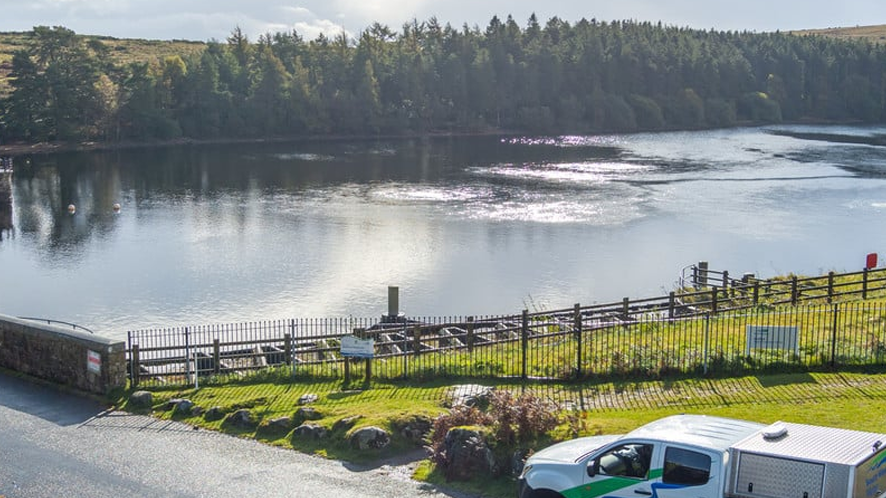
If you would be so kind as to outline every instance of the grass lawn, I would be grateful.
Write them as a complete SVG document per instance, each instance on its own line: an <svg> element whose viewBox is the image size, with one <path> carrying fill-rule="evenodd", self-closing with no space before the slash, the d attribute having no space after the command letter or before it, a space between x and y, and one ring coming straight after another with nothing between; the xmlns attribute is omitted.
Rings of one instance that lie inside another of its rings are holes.
<svg viewBox="0 0 886 498"><path fill-rule="evenodd" d="M246 382L203 386L199 390L154 388L154 416L175 419L195 426L260 440L266 443L332 458L368 464L416 450L421 446L397 436L397 427L414 417L432 418L446 411L445 405L451 385L442 381L417 387L391 383L374 383L367 388L349 388L338 382L307 382L267 377ZM687 413L723 416L770 423L778 420L886 433L886 411L882 410L886 395L886 373L795 373L720 379L691 379L642 382L638 381L575 385L543 384L522 388L518 385L504 385L497 388L529 393L556 401L567 409L563 411L560 427L550 435L552 441L583 435L623 433L650 421L672 414ZM201 416L180 417L161 407L171 398L185 398L206 409L216 406L227 412L248 407L261 420L293 415L298 408L298 400L304 394L317 394L319 399L311 405L321 416L314 422L330 430L331 436L321 441L304 441L285 431L269 432L260 424L256 430L234 430L224 426L220 420L208 421ZM391 446L380 452L360 452L347 445L344 431L332 432L335 422L357 416L355 428L372 425L384 428L393 434ZM485 496L513 496L514 480L508 477L477 483L448 483L426 462L417 467L417 478Z"/></svg>

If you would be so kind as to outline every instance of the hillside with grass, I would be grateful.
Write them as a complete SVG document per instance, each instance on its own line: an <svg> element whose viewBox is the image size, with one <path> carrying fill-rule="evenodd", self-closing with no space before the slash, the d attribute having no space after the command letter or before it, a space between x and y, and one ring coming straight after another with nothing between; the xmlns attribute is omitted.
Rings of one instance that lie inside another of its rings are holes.
<svg viewBox="0 0 886 498"><path fill-rule="evenodd" d="M124 67L132 63L146 63L157 64L166 57L177 55L185 58L200 54L206 47L206 43L180 40L165 40L123 39L104 36L84 35L78 35L86 44L95 43L100 43L106 47L111 63L115 66ZM14 53L19 50L31 50L36 42L33 32L0 32L0 97L7 95L11 90L8 80L12 67L12 61Z"/></svg>
<svg viewBox="0 0 886 498"><path fill-rule="evenodd" d="M792 32L793 34L802 35L812 35L823 36L845 40L864 40L879 43L886 42L886 25L873 25L869 26L838 27L802 30Z"/></svg>

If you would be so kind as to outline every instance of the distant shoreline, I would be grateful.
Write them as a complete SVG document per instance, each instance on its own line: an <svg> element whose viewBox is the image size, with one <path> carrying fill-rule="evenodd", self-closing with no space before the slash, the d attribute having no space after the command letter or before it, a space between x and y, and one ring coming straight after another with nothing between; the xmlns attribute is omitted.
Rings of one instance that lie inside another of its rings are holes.
<svg viewBox="0 0 886 498"><path fill-rule="evenodd" d="M68 152L122 150L139 148L162 147L170 147L188 145L213 145L275 143L306 141L371 140L450 137L471 136L508 136L518 133L513 131L499 130L489 130L473 132L432 132L424 134L408 135L322 135L254 138L240 139L234 138L200 139L183 138L167 140L137 141L103 142L99 141L67 142L13 143L0 144L0 157L14 157Z"/></svg>
<svg viewBox="0 0 886 498"><path fill-rule="evenodd" d="M201 139L185 138L144 141L131 140L115 142L89 141L77 142L68 142L12 143L0 144L0 157L14 157L69 152L122 150L139 148L170 147L188 145L214 145L277 143L308 141L378 140L452 137L538 135L524 131L496 129L478 131L438 131L419 134L369 135L308 135L284 137L230 138ZM773 123L759 123L743 122L727 128L753 127L783 125L800 125L855 126L869 124L857 121L832 121L803 119L798 121ZM687 131L704 131L718 128L693 128L689 129L671 128L663 128L654 130L636 130L627 132L614 130L606 131L588 131L562 132L542 135L557 136L575 134L601 135Z"/></svg>

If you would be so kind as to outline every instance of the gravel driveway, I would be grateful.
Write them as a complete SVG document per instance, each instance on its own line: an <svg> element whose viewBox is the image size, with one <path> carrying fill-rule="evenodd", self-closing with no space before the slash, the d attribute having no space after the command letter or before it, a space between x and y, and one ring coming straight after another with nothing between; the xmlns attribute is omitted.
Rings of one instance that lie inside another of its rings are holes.
<svg viewBox="0 0 886 498"><path fill-rule="evenodd" d="M441 490L409 479L409 472L400 467L384 466L373 469L360 468L217 433L194 429L187 425L116 411L106 411L96 402L12 377L0 374L0 498L56 498L60 496L99 498L124 496L196 498L257 497L303 497L330 498L375 497L381 498L436 497L470 498L465 495Z"/></svg>

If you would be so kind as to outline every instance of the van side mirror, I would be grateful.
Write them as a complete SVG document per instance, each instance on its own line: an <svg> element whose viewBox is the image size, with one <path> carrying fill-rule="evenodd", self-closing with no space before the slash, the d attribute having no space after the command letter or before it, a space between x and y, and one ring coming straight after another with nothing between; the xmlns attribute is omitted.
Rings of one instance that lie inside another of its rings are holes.
<svg viewBox="0 0 886 498"><path fill-rule="evenodd" d="M594 459L588 463L587 470L587 475L592 478L596 476L598 472L599 469L599 465L598 460Z"/></svg>

